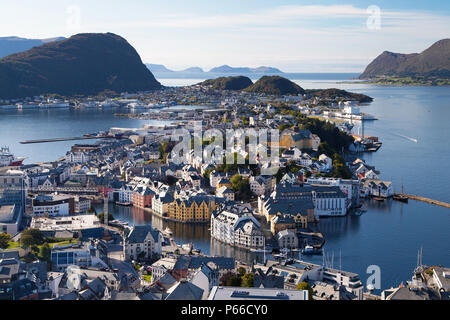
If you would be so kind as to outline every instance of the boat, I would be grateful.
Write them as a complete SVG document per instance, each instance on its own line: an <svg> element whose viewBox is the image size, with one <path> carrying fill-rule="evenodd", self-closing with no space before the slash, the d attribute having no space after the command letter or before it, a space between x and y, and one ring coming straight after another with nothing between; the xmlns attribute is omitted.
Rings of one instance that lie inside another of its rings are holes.
<svg viewBox="0 0 450 320"><path fill-rule="evenodd" d="M385 201L385 198L377 196L373 197L374 200L381 202Z"/></svg>
<svg viewBox="0 0 450 320"><path fill-rule="evenodd" d="M307 255L321 254L322 252L322 250L309 245L306 245L304 249L301 252L302 254Z"/></svg>
<svg viewBox="0 0 450 320"><path fill-rule="evenodd" d="M405 194L404 196L403 189L403 184L402 182L401 193L399 194L395 193L393 196L393 199L399 201L403 202L408 203L408 199L409 199Z"/></svg>
<svg viewBox="0 0 450 320"><path fill-rule="evenodd" d="M23 157L15 157L10 151L8 147L3 147L1 148L0 149L0 167L11 166L21 166L23 162L26 159Z"/></svg>

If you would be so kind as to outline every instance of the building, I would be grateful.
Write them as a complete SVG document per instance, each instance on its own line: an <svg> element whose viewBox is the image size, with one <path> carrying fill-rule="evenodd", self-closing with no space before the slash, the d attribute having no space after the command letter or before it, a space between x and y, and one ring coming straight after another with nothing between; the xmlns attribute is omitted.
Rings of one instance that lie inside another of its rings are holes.
<svg viewBox="0 0 450 320"><path fill-rule="evenodd" d="M132 194L132 205L141 208L151 208L152 206L152 198L154 197L155 193L149 187L145 186L137 186L134 190Z"/></svg>
<svg viewBox="0 0 450 320"><path fill-rule="evenodd" d="M294 232L290 230L286 229L277 233L276 238L277 241L280 248L298 248L298 237L297 237L295 232Z"/></svg>
<svg viewBox="0 0 450 320"><path fill-rule="evenodd" d="M222 187L216 190L216 196L220 198L225 198L229 201L234 201L235 199L235 195L234 191L229 188L225 186Z"/></svg>
<svg viewBox="0 0 450 320"><path fill-rule="evenodd" d="M276 178L274 176L266 175L259 175L261 176L253 177L255 176L250 177L249 182L250 188L253 193L258 196L264 195L269 193L273 190L272 189L276 182Z"/></svg>
<svg viewBox="0 0 450 320"><path fill-rule="evenodd" d="M75 212L75 202L73 196L61 195L39 195L33 199L33 215L38 216L42 216L46 215L51 217L58 216L64 216L73 215Z"/></svg>
<svg viewBox="0 0 450 320"><path fill-rule="evenodd" d="M101 241L96 241L92 240L87 242L60 246L61 245L55 245L52 249L51 254L52 268L56 271L63 271L68 267L74 265L80 267L90 267L109 268L107 261L107 252L106 245Z"/></svg>
<svg viewBox="0 0 450 320"><path fill-rule="evenodd" d="M361 190L360 192L361 183L359 180L345 179L336 178L314 177L306 179L306 183L315 186L336 186L340 188L342 192L346 195L346 203L347 207L351 207L355 208L360 206L360 196Z"/></svg>
<svg viewBox="0 0 450 320"><path fill-rule="evenodd" d="M209 222L211 218L211 214L214 210L216 206L216 202L214 197L199 195L195 196L191 196L183 198L176 199L169 205L168 210L168 217L173 220L183 222Z"/></svg>
<svg viewBox="0 0 450 320"><path fill-rule="evenodd" d="M5 205L16 205L21 213L24 213L25 209L27 191L26 178L24 172L16 170L8 170L5 172L0 172L0 206Z"/></svg>
<svg viewBox="0 0 450 320"><path fill-rule="evenodd" d="M155 195L152 201L152 211L161 216L167 216L167 215L169 211L169 206L174 200L173 196L168 192L164 191L160 193Z"/></svg>
<svg viewBox="0 0 450 320"><path fill-rule="evenodd" d="M218 286L219 284L220 273L217 266L212 262L206 264L202 264L202 266L190 277L189 282L190 282L200 288L203 289L203 293L202 300L207 300L208 297L211 291L214 286Z"/></svg>
<svg viewBox="0 0 450 320"><path fill-rule="evenodd" d="M0 233L6 233L13 237L19 233L21 227L22 215L22 211L19 206L15 205L4 205L0 207Z"/></svg>
<svg viewBox="0 0 450 320"><path fill-rule="evenodd" d="M125 259L132 260L136 260L140 258L151 258L155 255L161 255L162 251L162 238L161 233L148 224L144 226L134 226L124 240L124 253Z"/></svg>
<svg viewBox="0 0 450 320"><path fill-rule="evenodd" d="M288 184L278 184L269 198L261 197L258 201L259 212L265 215L268 222L279 212L286 213L298 211L303 215L311 215L311 201L313 205L315 219L325 216L345 216L347 212L346 199L347 197L338 186L320 186Z"/></svg>
<svg viewBox="0 0 450 320"><path fill-rule="evenodd" d="M253 248L263 248L265 244L263 231L260 224L253 215L252 211L249 208L240 206L235 204L223 204L211 215L211 236L216 239L232 246L236 246L248 249Z"/></svg>
<svg viewBox="0 0 450 320"><path fill-rule="evenodd" d="M236 300L308 300L308 290L290 290L282 289L260 288L252 288L230 287L222 287L214 286L209 296L208 300L225 300L229 301Z"/></svg>
<svg viewBox="0 0 450 320"><path fill-rule="evenodd" d="M317 135L313 135L309 130L300 130L297 132L293 132L290 130L285 130L281 135L279 144L280 148L289 149L295 147L301 150L317 150L320 143L320 139Z"/></svg>
<svg viewBox="0 0 450 320"><path fill-rule="evenodd" d="M392 182L388 181L376 180L369 179L366 179L362 180L361 192L361 196L364 197L370 196L377 197L388 198L393 196L394 194L393 185L392 187Z"/></svg>
<svg viewBox="0 0 450 320"><path fill-rule="evenodd" d="M76 197L75 200L75 213L84 213L90 210L91 208L91 200L87 198L81 197Z"/></svg>

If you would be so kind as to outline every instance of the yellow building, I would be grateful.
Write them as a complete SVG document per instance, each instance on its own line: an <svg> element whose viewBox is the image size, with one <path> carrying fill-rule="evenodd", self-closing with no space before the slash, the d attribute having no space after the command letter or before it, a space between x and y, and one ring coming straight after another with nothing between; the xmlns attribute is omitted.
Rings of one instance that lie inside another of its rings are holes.
<svg viewBox="0 0 450 320"><path fill-rule="evenodd" d="M308 130L301 130L298 132L286 131L282 133L279 144L281 148L289 149L292 147L296 147L301 150L304 149L315 149L315 140L313 134Z"/></svg>
<svg viewBox="0 0 450 320"><path fill-rule="evenodd" d="M214 198L203 196L194 196L187 199L177 199L169 205L168 212L168 217L173 220L183 222L209 222L211 217L212 212L215 210L216 204Z"/></svg>

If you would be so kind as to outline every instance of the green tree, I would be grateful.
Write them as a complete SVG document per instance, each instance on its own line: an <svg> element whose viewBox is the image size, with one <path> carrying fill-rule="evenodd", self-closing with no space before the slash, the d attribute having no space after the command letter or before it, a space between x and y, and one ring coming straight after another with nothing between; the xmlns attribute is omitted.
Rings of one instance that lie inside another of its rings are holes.
<svg viewBox="0 0 450 320"><path fill-rule="evenodd" d="M299 283L296 288L298 290L308 290L308 292L309 300L313 300L314 291L311 287L308 282L304 281L300 283Z"/></svg>
<svg viewBox="0 0 450 320"><path fill-rule="evenodd" d="M48 262L52 261L51 260L51 249L48 243L46 242L40 247L39 254L38 256L40 260Z"/></svg>
<svg viewBox="0 0 450 320"><path fill-rule="evenodd" d="M102 210L102 212L98 214L99 221L100 220L103 224L104 220L104 213ZM110 213L108 213L108 221L112 221L114 220L114 216Z"/></svg>
<svg viewBox="0 0 450 320"><path fill-rule="evenodd" d="M28 229L24 231L23 230L20 240L22 244L23 245L27 248L37 245L38 246L44 243L44 236L42 232L40 230L36 229Z"/></svg>
<svg viewBox="0 0 450 320"><path fill-rule="evenodd" d="M9 234L5 233L1 233L0 236L0 249L4 249L8 248L9 244L9 243L11 240L11 236Z"/></svg>
<svg viewBox="0 0 450 320"><path fill-rule="evenodd" d="M241 286L244 287L250 287L248 288L254 287L254 274L250 273L247 273L242 276L242 281Z"/></svg>

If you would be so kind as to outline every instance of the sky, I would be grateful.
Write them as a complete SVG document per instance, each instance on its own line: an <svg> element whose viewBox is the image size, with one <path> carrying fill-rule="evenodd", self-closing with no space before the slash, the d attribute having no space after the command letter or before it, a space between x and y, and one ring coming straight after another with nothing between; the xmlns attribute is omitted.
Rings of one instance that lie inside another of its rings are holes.
<svg viewBox="0 0 450 320"><path fill-rule="evenodd" d="M83 32L113 32L125 38L138 52L145 63L163 64L174 71L195 66L208 70L213 67L226 64L236 67L272 66L288 72L362 72L367 64L385 50L404 53L421 52L438 40L450 37L450 1L422 0L389 1L339 0L318 1L280 0L276 1L258 0L171 0L167 1L155 0L98 0L94 1L80 0L61 0L57 1L43 0L0 0L0 36L18 36L26 38L48 38L62 36L66 37Z"/></svg>

